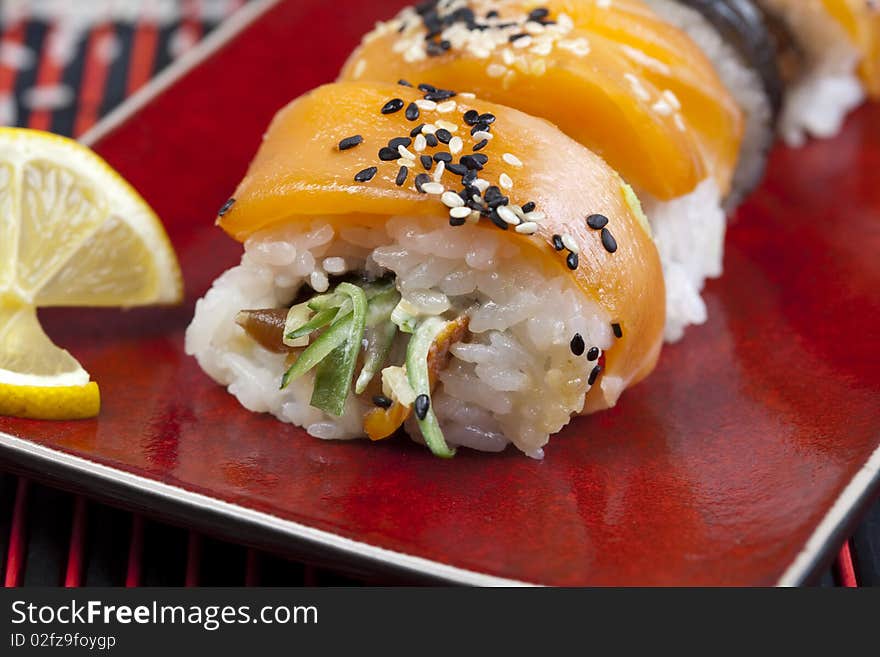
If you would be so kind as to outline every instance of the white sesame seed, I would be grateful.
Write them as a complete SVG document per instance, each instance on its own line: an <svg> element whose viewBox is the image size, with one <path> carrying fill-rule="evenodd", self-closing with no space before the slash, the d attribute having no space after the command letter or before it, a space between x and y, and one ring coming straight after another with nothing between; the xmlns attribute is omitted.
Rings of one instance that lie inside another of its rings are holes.
<svg viewBox="0 0 880 657"><path fill-rule="evenodd" d="M436 126L441 129L445 129L451 133L455 133L459 130L458 125L445 120L439 120L436 122Z"/></svg>
<svg viewBox="0 0 880 657"><path fill-rule="evenodd" d="M528 21L524 27L526 32L530 34L534 35L542 33L545 29L543 25L535 21Z"/></svg>
<svg viewBox="0 0 880 657"><path fill-rule="evenodd" d="M561 236L562 242L566 249L573 253L578 254L581 250L573 238L570 234L566 233Z"/></svg>
<svg viewBox="0 0 880 657"><path fill-rule="evenodd" d="M445 190L444 186L437 182L431 182L422 184L422 189L424 193L437 195L441 195Z"/></svg>
<svg viewBox="0 0 880 657"><path fill-rule="evenodd" d="M324 259L322 264L323 268L327 273L334 274L340 274L346 272L346 263L344 259L340 257L329 257Z"/></svg>
<svg viewBox="0 0 880 657"><path fill-rule="evenodd" d="M445 171L446 166L444 161L438 162L433 175L433 179L436 183L440 181Z"/></svg>
<svg viewBox="0 0 880 657"><path fill-rule="evenodd" d="M310 285L316 292L323 293L329 288L329 280L326 273L316 270L310 274Z"/></svg>
<svg viewBox="0 0 880 657"><path fill-rule="evenodd" d="M436 111L443 114L447 113L454 112L457 106L457 102L453 100L449 100L436 105Z"/></svg>
<svg viewBox="0 0 880 657"><path fill-rule="evenodd" d="M512 210L520 219L524 219L525 214L522 209L519 205L512 204L508 206L512 209Z"/></svg>
<svg viewBox="0 0 880 657"><path fill-rule="evenodd" d="M456 208L464 206L464 202L459 195L452 191L445 191L441 196L441 201L446 205L451 208Z"/></svg>
<svg viewBox="0 0 880 657"><path fill-rule="evenodd" d="M433 124L425 124L422 129L422 134L427 135L431 135L436 133L437 127Z"/></svg>
<svg viewBox="0 0 880 657"><path fill-rule="evenodd" d="M489 181L482 179L477 178L473 183L472 186L479 190L483 194L490 185Z"/></svg>
<svg viewBox="0 0 880 657"><path fill-rule="evenodd" d="M422 99L420 99L415 101L416 106L420 109L426 111L433 111L437 109L437 103L433 101Z"/></svg>
<svg viewBox="0 0 880 657"><path fill-rule="evenodd" d="M456 136L450 140L449 144L450 154L455 155L461 152L463 148L463 142L461 138Z"/></svg>
<svg viewBox="0 0 880 657"><path fill-rule="evenodd" d="M479 142L483 140L492 140L493 136L491 133L483 131L479 131L473 134L473 138L475 142Z"/></svg>
<svg viewBox="0 0 880 657"><path fill-rule="evenodd" d="M518 225L515 229L517 233L529 235L536 233L538 229L538 224L533 222L525 222Z"/></svg>
<svg viewBox="0 0 880 657"><path fill-rule="evenodd" d="M460 219L469 217L472 212L471 208L463 206L458 206L450 209L449 214L451 217Z"/></svg>
<svg viewBox="0 0 880 657"><path fill-rule="evenodd" d="M482 203L482 199L480 195L478 194L473 194L472 196L472 200L477 203Z"/></svg>
<svg viewBox="0 0 880 657"><path fill-rule="evenodd" d="M505 173L502 173L499 178L499 183L502 188L508 190L513 187L513 182L509 175Z"/></svg>
<svg viewBox="0 0 880 657"><path fill-rule="evenodd" d="M519 158L514 155L510 153L504 153L502 157L503 161L512 166L519 168L523 166L522 162Z"/></svg>
<svg viewBox="0 0 880 657"><path fill-rule="evenodd" d="M512 47L521 49L529 47L532 43L532 36L526 36L515 40Z"/></svg>
<svg viewBox="0 0 880 657"><path fill-rule="evenodd" d="M506 206L501 206L497 207L496 211L499 217L508 224L512 225L516 225L520 223L520 220L512 210Z"/></svg>
<svg viewBox="0 0 880 657"><path fill-rule="evenodd" d="M408 157L404 158L402 157L397 159L396 164L399 166L405 166L409 168L413 168L416 164L415 160Z"/></svg>
<svg viewBox="0 0 880 657"><path fill-rule="evenodd" d="M398 152L402 158L406 158L415 159L416 156L405 147L402 144L398 146Z"/></svg>
<svg viewBox="0 0 880 657"><path fill-rule="evenodd" d="M414 142L413 147L416 152L422 152L426 149L427 145L425 135L420 134L416 136Z"/></svg>
<svg viewBox="0 0 880 657"><path fill-rule="evenodd" d="M545 215L543 212L536 210L525 214L525 218L527 221L538 222L545 220Z"/></svg>
<svg viewBox="0 0 880 657"><path fill-rule="evenodd" d="M458 94L459 97L465 99L475 99L476 97L477 96L473 93L469 92L462 92Z"/></svg>
<svg viewBox="0 0 880 657"><path fill-rule="evenodd" d="M492 63L487 67L486 72L487 75L492 78L497 78L503 76L506 71L506 69L502 64Z"/></svg>

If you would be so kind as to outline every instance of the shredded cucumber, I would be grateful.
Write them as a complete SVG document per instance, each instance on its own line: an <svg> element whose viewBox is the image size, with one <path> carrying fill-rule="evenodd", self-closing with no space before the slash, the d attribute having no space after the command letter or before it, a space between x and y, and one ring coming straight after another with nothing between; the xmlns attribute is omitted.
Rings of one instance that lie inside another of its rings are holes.
<svg viewBox="0 0 880 657"><path fill-rule="evenodd" d="M365 362L355 384L355 394L362 394L376 374L380 370L387 359L397 332L397 326L388 320L372 329L367 342Z"/></svg>
<svg viewBox="0 0 880 657"><path fill-rule="evenodd" d="M407 376L410 384L417 395L425 395L430 402L430 385L428 367L428 357L431 346L436 338L446 325L445 321L438 317L429 317L416 327L408 345L406 357L406 364ZM455 454L455 450L450 448L446 442L431 404L422 418L417 418L418 424L427 445L434 455L445 458L452 458Z"/></svg>
<svg viewBox="0 0 880 657"><path fill-rule="evenodd" d="M330 323L336 316L336 310L329 308L319 311L310 319L285 335L285 340L295 340L307 336L314 331L324 327ZM287 330L287 325L284 330Z"/></svg>

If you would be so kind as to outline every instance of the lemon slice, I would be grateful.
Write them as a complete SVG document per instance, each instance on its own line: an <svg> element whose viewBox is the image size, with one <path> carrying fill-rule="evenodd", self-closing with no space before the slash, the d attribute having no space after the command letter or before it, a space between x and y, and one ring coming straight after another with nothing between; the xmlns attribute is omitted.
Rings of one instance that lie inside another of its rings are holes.
<svg viewBox="0 0 880 657"><path fill-rule="evenodd" d="M179 302L183 294L179 265L161 222L137 192L91 150L71 140L40 131L0 127L0 414L49 419L94 417L100 408L99 389L75 358L52 342L39 324L36 308L55 306L113 306L124 307Z"/></svg>

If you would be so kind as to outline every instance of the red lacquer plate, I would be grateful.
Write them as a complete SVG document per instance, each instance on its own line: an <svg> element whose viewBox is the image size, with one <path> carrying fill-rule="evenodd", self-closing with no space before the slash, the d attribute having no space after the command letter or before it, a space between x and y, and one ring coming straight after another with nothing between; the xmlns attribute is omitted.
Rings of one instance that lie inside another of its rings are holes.
<svg viewBox="0 0 880 657"><path fill-rule="evenodd" d="M293 0L282 3L255 2L202 47L93 131L86 141L132 182L163 217L183 265L188 297L183 307L129 311L66 310L43 313L48 333L78 356L102 387L105 407L97 421L58 423L0 419L0 454L4 466L222 536L361 574L395 573L409 580L484 584L527 583L558 585L766 585L803 583L826 565L878 487L880 419L880 105L858 110L838 139L773 153L767 182L742 209L729 231L725 276L707 287L710 321L664 352L657 372L608 412L577 420L552 440L541 463L514 452L489 456L464 450L449 463L404 439L379 444L322 442L291 426L246 411L183 353L183 335L195 304L219 273L236 263L241 249L213 226L214 215L242 175L272 114L288 100L334 76L361 33L402 5L402 1L328 3L321 0Z"/></svg>

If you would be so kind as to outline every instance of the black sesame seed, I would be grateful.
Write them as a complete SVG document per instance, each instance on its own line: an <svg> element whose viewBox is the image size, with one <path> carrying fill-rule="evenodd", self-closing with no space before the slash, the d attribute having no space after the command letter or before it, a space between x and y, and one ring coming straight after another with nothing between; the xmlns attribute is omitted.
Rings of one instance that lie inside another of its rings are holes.
<svg viewBox="0 0 880 657"><path fill-rule="evenodd" d="M405 182L408 176L409 169L405 166L401 166L396 177L395 182L397 186L402 186Z"/></svg>
<svg viewBox="0 0 880 657"><path fill-rule="evenodd" d="M449 221L449 225L454 227L463 226L466 222L467 217L456 217L450 216Z"/></svg>
<svg viewBox="0 0 880 657"><path fill-rule="evenodd" d="M549 9L541 7L543 8L538 8L531 11L528 16L528 20L533 21L541 21L546 18L550 14Z"/></svg>
<svg viewBox="0 0 880 657"><path fill-rule="evenodd" d="M425 83L421 83L423 84L419 84L417 88L422 91L428 93L436 91L436 87L432 85Z"/></svg>
<svg viewBox="0 0 880 657"><path fill-rule="evenodd" d="M612 323L611 325L614 336L619 339L623 337L622 326L618 323Z"/></svg>
<svg viewBox="0 0 880 657"><path fill-rule="evenodd" d="M535 210L536 206L535 202L531 201L523 205L522 209L524 213L529 213Z"/></svg>
<svg viewBox="0 0 880 657"><path fill-rule="evenodd" d="M589 376L588 381L588 385L592 386L595 382L602 370L601 365L596 365L592 370Z"/></svg>
<svg viewBox="0 0 880 657"><path fill-rule="evenodd" d="M382 107L381 112L383 114L390 114L395 113L401 110L404 106L404 101L398 97L394 99L390 100Z"/></svg>
<svg viewBox="0 0 880 657"><path fill-rule="evenodd" d="M493 210L488 215L493 224L500 228L504 230L508 230L509 226L497 213L497 211Z"/></svg>
<svg viewBox="0 0 880 657"><path fill-rule="evenodd" d="M437 56L442 55L445 51L440 43L433 41L428 41L426 48L426 53L430 56ZM438 33L429 33L428 37L434 36Z"/></svg>
<svg viewBox="0 0 880 657"><path fill-rule="evenodd" d="M480 170L484 167L480 162L475 155L467 155L460 158L460 163L468 169L475 170Z"/></svg>
<svg viewBox="0 0 880 657"><path fill-rule="evenodd" d="M425 135L427 145L432 148L437 146L439 142L437 137L433 134Z"/></svg>
<svg viewBox="0 0 880 657"><path fill-rule="evenodd" d="M411 121L416 121L420 116L420 111L417 105L412 101L407 108L405 114L406 118Z"/></svg>
<svg viewBox="0 0 880 657"><path fill-rule="evenodd" d="M477 178L477 171L473 170L469 170L466 169L462 175L462 181L465 185L469 185L473 183Z"/></svg>
<svg viewBox="0 0 880 657"><path fill-rule="evenodd" d="M447 130L442 128L437 130L435 134L437 139L444 144L448 144L452 138L452 134Z"/></svg>
<svg viewBox="0 0 880 657"><path fill-rule="evenodd" d="M396 160L401 156L396 148L387 147L383 147L378 151L378 156L381 161L392 161Z"/></svg>
<svg viewBox="0 0 880 657"><path fill-rule="evenodd" d="M409 147L413 141L407 137L395 137L388 142L388 146L393 149L397 150L399 146Z"/></svg>
<svg viewBox="0 0 880 657"><path fill-rule="evenodd" d="M587 353L587 360L592 362L597 360L599 358L600 352L599 348L594 346L589 349Z"/></svg>
<svg viewBox="0 0 880 657"><path fill-rule="evenodd" d="M357 182L367 182L373 179L373 178L377 173L378 170L377 167L369 167L362 170L355 175L354 180Z"/></svg>
<svg viewBox="0 0 880 657"><path fill-rule="evenodd" d="M446 163L451 163L453 159L451 153L441 151L434 154L433 159L438 162L442 161Z"/></svg>
<svg viewBox="0 0 880 657"><path fill-rule="evenodd" d="M587 217L586 222L589 227L595 230L599 230L605 227L608 222L608 218L603 215L599 214L593 214Z"/></svg>
<svg viewBox="0 0 880 657"><path fill-rule="evenodd" d="M496 18L499 16L499 12L495 10L490 10L492 11L487 12L486 17L487 19Z"/></svg>
<svg viewBox="0 0 880 657"><path fill-rule="evenodd" d="M478 122L479 118L479 113L475 110L471 109L464 113L463 118L464 122L468 125L473 126Z"/></svg>
<svg viewBox="0 0 880 657"><path fill-rule="evenodd" d="M457 95L456 91L441 89L436 89L432 91L425 94L424 98L430 101L439 102L447 100Z"/></svg>
<svg viewBox="0 0 880 657"><path fill-rule="evenodd" d="M485 167L489 159L487 155L480 153L470 156L474 159L480 164Z"/></svg>
<svg viewBox="0 0 880 657"><path fill-rule="evenodd" d="M481 122L476 124L472 128L470 132L471 136L472 136L478 132L489 132L491 127L487 124Z"/></svg>
<svg viewBox="0 0 880 657"><path fill-rule="evenodd" d="M426 124L422 123L421 124L417 126L411 130L410 135L413 139L414 138L420 134L425 125Z"/></svg>
<svg viewBox="0 0 880 657"><path fill-rule="evenodd" d="M566 264L570 270L577 270L579 262L578 254L573 252L569 252L568 256L566 258Z"/></svg>
<svg viewBox="0 0 880 657"><path fill-rule="evenodd" d="M235 198L230 198L221 207L218 212L218 216L222 217L229 211L236 202Z"/></svg>
<svg viewBox="0 0 880 657"><path fill-rule="evenodd" d="M414 410L416 415L419 420L423 420L425 419L430 408L430 400L429 396L425 394L422 394L417 396L414 402Z"/></svg>
<svg viewBox="0 0 880 657"><path fill-rule="evenodd" d="M391 407L394 401L383 395L375 395L372 399L374 405L380 408L387 409Z"/></svg>
<svg viewBox="0 0 880 657"><path fill-rule="evenodd" d="M609 253L613 253L617 251L618 246L616 241L611 232L610 232L607 227L601 229L601 240L604 247Z"/></svg>
<svg viewBox="0 0 880 657"><path fill-rule="evenodd" d="M464 165L460 164L447 164L445 169L455 175L463 176L469 171Z"/></svg>
<svg viewBox="0 0 880 657"><path fill-rule="evenodd" d="M474 145L472 150L475 152L482 150L488 143L488 140L484 139L483 140Z"/></svg>
<svg viewBox="0 0 880 657"><path fill-rule="evenodd" d="M505 197L498 186L494 185L487 187L484 193L484 197L487 203L494 203L499 204L498 202Z"/></svg>
<svg viewBox="0 0 880 657"><path fill-rule="evenodd" d="M399 85L407 87L414 87L411 83L404 79L397 80Z"/></svg>
<svg viewBox="0 0 880 657"><path fill-rule="evenodd" d="M338 147L339 151L344 151L354 147L358 145L363 142L363 137L360 135L354 135L344 139L339 142Z"/></svg>
<svg viewBox="0 0 880 657"><path fill-rule="evenodd" d="M417 190L422 193L427 193L422 190L422 185L431 182L431 178L428 174L420 173L415 178L415 185Z"/></svg>
<svg viewBox="0 0 880 657"><path fill-rule="evenodd" d="M490 125L496 121L495 115L489 113L485 113L480 115L478 120L480 124Z"/></svg>
<svg viewBox="0 0 880 657"><path fill-rule="evenodd" d="M552 237L553 248L557 251L561 251L565 248L562 239L560 235L554 234Z"/></svg>
<svg viewBox="0 0 880 657"><path fill-rule="evenodd" d="M585 348L585 343L583 337L579 333L575 333L573 337L570 342L570 348L572 352L576 356L580 356L584 354Z"/></svg>
<svg viewBox="0 0 880 657"><path fill-rule="evenodd" d="M432 168L433 164L433 160L430 155L420 155L420 161L424 169L428 171Z"/></svg>
<svg viewBox="0 0 880 657"><path fill-rule="evenodd" d="M528 33L519 33L517 34L511 35L509 38L509 42L513 43L519 40L528 36L529 36Z"/></svg>

